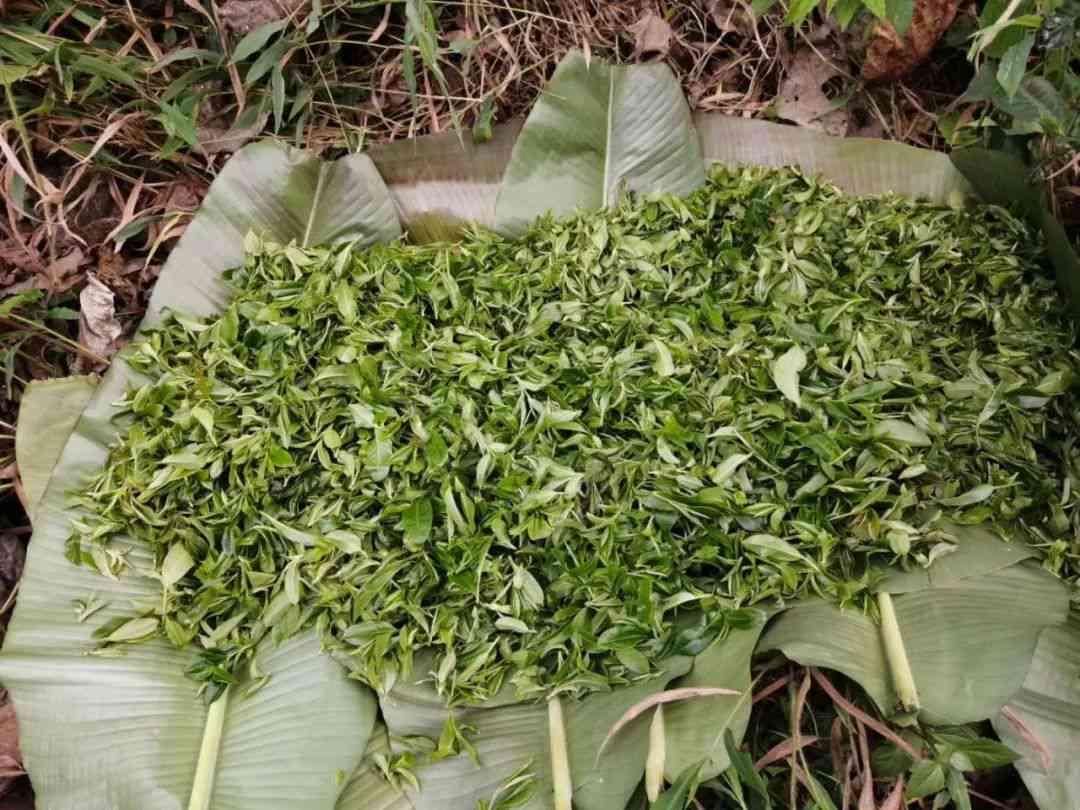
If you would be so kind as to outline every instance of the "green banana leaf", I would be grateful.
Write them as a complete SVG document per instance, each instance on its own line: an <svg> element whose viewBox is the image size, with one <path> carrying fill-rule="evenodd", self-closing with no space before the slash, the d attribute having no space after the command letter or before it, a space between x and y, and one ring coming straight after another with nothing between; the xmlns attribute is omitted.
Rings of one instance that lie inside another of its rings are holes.
<svg viewBox="0 0 1080 810"><path fill-rule="evenodd" d="M551 210L559 216L580 208L595 209L613 202L623 186L632 191L687 194L706 181L700 146L692 123L689 109L677 80L667 66L660 63L632 66L611 66L575 51L568 54L560 63L542 96L536 101L515 144L496 204L495 229L508 235L520 233L539 216Z"/></svg>
<svg viewBox="0 0 1080 810"><path fill-rule="evenodd" d="M851 194L868 195L892 193L946 204L972 192L972 187L944 154L888 141L856 138L839 138L815 131L757 120L734 118L712 114L699 114L694 117L706 163L721 163L729 165L753 164L771 166L793 166L810 175L818 175Z"/></svg>
<svg viewBox="0 0 1080 810"><path fill-rule="evenodd" d="M1009 552L993 546L1003 542L979 533L962 542L960 547L975 569L989 567L991 571L965 577L956 575L959 566L934 562L925 586L917 589L912 576L896 577L895 612L921 702L921 718L928 723L959 724L993 718L1021 686L1031 664L1040 631L1066 620L1069 596L1062 582L1024 558L1006 567L995 567ZM760 650L779 650L798 663L836 669L859 683L884 714L891 713L897 701L879 627L873 619L855 610L842 610L827 602L810 602L794 606L778 617L763 638Z"/></svg>
<svg viewBox="0 0 1080 810"><path fill-rule="evenodd" d="M295 240L301 247L352 241L364 246L397 238L401 232L394 205L375 166L367 155L355 154L327 163L305 152L265 140L243 148L232 157L215 180L198 213L171 254L154 288L144 325L154 325L165 308L176 308L196 317L220 312L229 295L222 282L222 272L243 262L245 235L251 230L283 244Z"/></svg>
<svg viewBox="0 0 1080 810"><path fill-rule="evenodd" d="M27 500L27 512L32 518L41 499L63 448L96 387L97 378L93 376L75 376L30 382L23 391L16 428L15 442L19 473Z"/></svg>
<svg viewBox="0 0 1080 810"><path fill-rule="evenodd" d="M886 577L875 589L893 594L898 594L924 590L931 587L942 588L959 585L962 581L998 572L1036 556L1027 545L1004 542L989 529L979 526L948 526L949 531L958 539L954 550L938 558L929 568L914 567L907 571L896 569L885 569Z"/></svg>
<svg viewBox="0 0 1080 810"><path fill-rule="evenodd" d="M1000 714L993 718L993 727L1003 742L1024 756L1016 766L1032 796L1042 810L1080 807L1080 617L1074 611L1066 624L1049 628L1040 635L1033 662L1022 687Z"/></svg>
<svg viewBox="0 0 1080 810"><path fill-rule="evenodd" d="M418 810L475 810L477 801L492 796L501 784L521 768L526 766L538 780L538 790L526 808L534 810L550 807L553 788L547 706L537 702L513 702L509 689L487 703L476 707L448 709L433 688L420 678L398 686L380 700L382 715L393 740L415 735L437 739L451 711L458 724L474 727L468 735L476 747L479 766L465 754L424 765L415 771L422 790L404 788L412 807ZM648 715L634 720L611 740L598 758L599 747L610 729L628 709L662 690L691 667L691 658L668 658L661 676L607 693L595 693L579 701L562 700L576 810L611 810L624 807L643 776L648 742ZM415 672L427 671L419 657Z"/></svg>
<svg viewBox="0 0 1080 810"><path fill-rule="evenodd" d="M86 808L108 810L170 810L187 806L208 711L185 673L191 654L156 639L102 655L90 633L108 620L150 610L160 598L160 584L149 576L153 562L145 549L133 546L127 554L128 570L117 580L71 564L63 554L72 516L64 497L104 464L108 447L120 430L114 405L136 378L121 361L108 371L73 428L69 409L34 410L38 425L18 446L20 463L33 469L32 458L46 459L52 438L70 432L39 502L18 602L0 657L0 679L10 693L20 720L21 748L40 803L51 810ZM331 164L270 142L241 149L223 170L160 275L144 325L155 323L169 307L197 315L213 314L226 298L220 274L242 261L244 235L251 229L275 240L313 244L351 239L363 244L397 237L400 231L392 201L369 157L355 154ZM319 653L315 641L308 637L261 656L269 684L248 701L229 702L210 809L328 807L337 797L336 770L352 771L362 755L376 710L372 694ZM47 472L32 472L38 486Z"/></svg>
<svg viewBox="0 0 1080 810"><path fill-rule="evenodd" d="M751 661L767 619L765 611L757 611L751 627L732 631L725 637L716 641L694 658L692 671L672 684L672 688L724 688L737 690L740 694L733 696L715 696L672 703L665 707L666 755L665 760L665 778L673 783L681 772L706 758L706 763L699 774L702 779L712 778L728 768L730 762L724 741L725 732L730 730L736 742L742 740L749 722L752 703Z"/></svg>
<svg viewBox="0 0 1080 810"><path fill-rule="evenodd" d="M432 135L374 146L369 153L387 185L395 203L402 224L412 241L420 243L457 239L468 225L494 226L496 197L515 142L521 129L521 122L513 121L495 128L491 140L479 145L454 133Z"/></svg>
<svg viewBox="0 0 1080 810"><path fill-rule="evenodd" d="M370 735L367 748L361 764L353 771L335 806L336 810L415 810L404 793L382 774L373 759L377 756L388 757L392 755L388 734L384 724L377 722Z"/></svg>
<svg viewBox="0 0 1080 810"><path fill-rule="evenodd" d="M952 152L951 160L970 182L984 200L1000 205L1019 204L1031 223L1042 230L1046 241L1047 253L1054 267L1058 284L1067 295L1074 311L1080 315L1080 260L1062 225L1048 209L1046 189L1031 180L1032 171L1018 159L1002 152L973 147Z"/></svg>

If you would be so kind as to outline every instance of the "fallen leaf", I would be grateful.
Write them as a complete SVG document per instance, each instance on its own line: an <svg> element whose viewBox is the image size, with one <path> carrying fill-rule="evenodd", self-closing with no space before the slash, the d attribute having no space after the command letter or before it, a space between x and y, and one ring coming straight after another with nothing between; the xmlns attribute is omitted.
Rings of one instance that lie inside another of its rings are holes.
<svg viewBox="0 0 1080 810"><path fill-rule="evenodd" d="M251 126L226 128L209 126L197 128L196 132L200 146L204 154L209 155L234 152L259 135L268 120L269 113L262 113Z"/></svg>
<svg viewBox="0 0 1080 810"><path fill-rule="evenodd" d="M1020 716L1007 705L1001 709L1001 715L1011 724L1021 737L1037 754L1044 773L1049 773L1052 763L1052 756L1044 743L1033 730L1029 728Z"/></svg>
<svg viewBox="0 0 1080 810"><path fill-rule="evenodd" d="M229 30L237 34L245 34L264 24L281 19L294 13L304 5L307 0L230 0L219 7L220 19Z"/></svg>
<svg viewBox="0 0 1080 810"><path fill-rule="evenodd" d="M914 0L912 19L905 37L901 38L889 22L879 21L872 30L872 38L867 48L862 68L862 77L868 81L895 80L903 77L928 57L939 39L949 27L956 16L959 0Z"/></svg>
<svg viewBox="0 0 1080 810"><path fill-rule="evenodd" d="M644 13L628 30L635 36L635 58L647 53L655 53L667 56L673 34L670 24L653 11L651 10Z"/></svg>
<svg viewBox="0 0 1080 810"><path fill-rule="evenodd" d="M745 36L752 35L756 28L756 21L752 12L746 5L736 0L710 0L708 7L708 12L715 27L722 33L735 33Z"/></svg>
<svg viewBox="0 0 1080 810"><path fill-rule="evenodd" d="M903 805L903 795L905 783L903 774L898 779L889 795L881 806L881 810L899 810Z"/></svg>
<svg viewBox="0 0 1080 810"><path fill-rule="evenodd" d="M80 294L80 318L79 341L87 350L98 358L106 360L114 354L119 347L118 342L123 330L115 317L114 293L94 275L89 273L87 285Z"/></svg>
<svg viewBox="0 0 1080 810"><path fill-rule="evenodd" d="M0 707L0 777L18 776L24 773L18 739L18 724L14 708L10 701L5 699L4 703Z"/></svg>
<svg viewBox="0 0 1080 810"><path fill-rule="evenodd" d="M777 114L782 118L805 127L821 130L832 135L843 135L847 128L847 112L842 108L836 108L823 89L827 82L836 77L843 75L833 62L834 51L823 45L815 49L802 48L796 52L780 86L777 101Z"/></svg>
<svg viewBox="0 0 1080 810"><path fill-rule="evenodd" d="M755 770L759 771L771 764L787 758L797 751L818 741L820 737L812 736L800 736L797 748L794 738L789 738L776 745L762 756L754 765Z"/></svg>
<svg viewBox="0 0 1080 810"><path fill-rule="evenodd" d="M716 687L687 687L662 691L652 695L632 706L619 718L609 731L598 749L597 756L597 761L611 740L619 731L649 708L667 703L699 697L705 697L739 695L740 691Z"/></svg>
<svg viewBox="0 0 1080 810"><path fill-rule="evenodd" d="M86 255L82 249L75 247L72 251L60 258L48 264L43 271L44 281L49 292L54 294L65 291L74 285L81 278L78 274L86 261Z"/></svg>

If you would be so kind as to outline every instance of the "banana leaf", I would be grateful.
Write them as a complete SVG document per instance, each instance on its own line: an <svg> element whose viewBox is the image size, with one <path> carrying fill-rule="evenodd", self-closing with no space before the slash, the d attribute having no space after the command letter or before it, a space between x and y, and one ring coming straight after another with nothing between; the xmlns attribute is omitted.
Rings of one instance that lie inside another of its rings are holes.
<svg viewBox="0 0 1080 810"><path fill-rule="evenodd" d="M27 500L27 512L32 518L41 499L63 448L96 387L97 378L93 376L75 376L63 378L32 381L23 390L16 430L15 442L19 473Z"/></svg>
<svg viewBox="0 0 1080 810"><path fill-rule="evenodd" d="M1016 765L1030 793L1042 810L1080 807L1080 617L1074 611L1066 624L1048 628L1040 636L1033 661L1022 688L993 720L993 727L1002 740L1024 757Z"/></svg>
<svg viewBox="0 0 1080 810"><path fill-rule="evenodd" d="M452 132L399 141L373 147L370 155L388 187L403 227L412 241L421 243L458 238L466 226L478 224L488 227L494 226L496 197L515 142L521 129L521 122L514 121L494 128L492 140L479 145Z"/></svg>
<svg viewBox="0 0 1080 810"><path fill-rule="evenodd" d="M726 636L716 641L694 658L692 671L672 684L672 688L723 688L736 690L740 694L731 696L713 696L673 703L665 708L666 751L664 776L673 784L680 773L704 759L705 763L700 773L702 779L712 778L727 769L730 763L724 740L726 731L731 732L735 740L741 741L749 723L752 700L751 661L766 622L766 612L755 610L751 627L733 630Z"/></svg>
<svg viewBox="0 0 1080 810"><path fill-rule="evenodd" d="M20 718L20 745L40 803L51 810L98 808L105 810L170 810L188 805L208 711L192 680L184 676L192 655L157 638L102 655L90 633L107 621L150 611L160 598L160 584L149 576L154 564L146 549L135 546L127 552L128 571L116 580L72 564L63 554L73 515L64 499L104 463L109 445L121 429L115 404L136 380L126 364L117 361L107 373L72 430L69 409L34 409L37 426L18 446L23 468L48 455L51 438L70 433L38 504L18 603L0 655L0 675ZM201 316L216 312L226 298L221 273L242 261L244 235L251 229L275 240L313 244L351 239L363 244L395 238L400 232L392 201L369 158L356 154L331 164L270 142L241 149L222 171L159 277L144 325L156 323L168 307ZM362 755L376 710L372 695L321 654L310 636L261 656L269 684L248 701L230 701L224 725L211 808L328 807L337 796L336 770L352 771ZM31 474L40 483L45 470Z"/></svg>
<svg viewBox="0 0 1080 810"><path fill-rule="evenodd" d="M668 192L685 195L704 183L705 175L699 143L679 84L667 65L611 66L599 60L590 61L581 52L571 52L561 61L545 91L531 111L513 149L497 201L495 227L498 232L509 235L520 233L539 216L551 211L560 216L579 208L594 209L611 203L624 187L635 192Z"/></svg>
<svg viewBox="0 0 1080 810"><path fill-rule="evenodd" d="M385 724L377 721L371 733L363 760L350 776L335 806L336 810L414 810L404 792L381 772L375 760L377 756L388 757L393 754Z"/></svg>
<svg viewBox="0 0 1080 810"><path fill-rule="evenodd" d="M509 689L487 703L475 707L448 709L430 684L420 679L398 686L380 700L382 715L393 740L418 735L436 740L451 712L459 726L472 726L469 737L475 744L479 765L465 753L422 766L416 772L421 790L405 787L411 806L419 810L475 810L477 801L491 797L502 783L524 766L537 778L538 788L527 808L538 810L550 806L553 788L547 706L539 702L514 703ZM594 693L579 701L564 699L563 704L575 809L580 810L607 810L624 807L643 775L648 741L648 717L638 717L617 734L598 757L598 751L609 730L629 708L664 689L674 679L690 670L692 660L682 657L667 659L662 676L606 693ZM420 657L415 672L427 671Z"/></svg>
<svg viewBox="0 0 1080 810"><path fill-rule="evenodd" d="M770 166L794 166L809 175L818 175L849 193L860 195L891 193L943 203L963 199L963 195L971 193L973 188L944 154L888 141L857 138L839 138L815 131L757 120L734 118L712 114L697 114L694 119L702 144L702 150L706 163L718 162L728 165L756 164Z"/></svg>
<svg viewBox="0 0 1080 810"><path fill-rule="evenodd" d="M922 719L928 723L960 724L993 718L1020 688L1030 667L1040 631L1066 621L1069 595L1061 582L1025 558L1000 568L1000 562L1011 554L1002 541L981 532L968 536L957 552L933 563L921 588L916 575L899 575L894 581L897 620L920 698ZM798 663L836 669L859 683L883 713L890 714L898 702L879 627L874 619L854 609L841 609L830 603L811 602L794 606L778 617L763 638L760 650L779 650ZM973 575L961 576L966 559ZM961 555L960 562L946 563L949 556ZM887 580L882 589L890 590Z"/></svg>
<svg viewBox="0 0 1080 810"><path fill-rule="evenodd" d="M1074 312L1080 315L1080 260L1062 225L1048 209L1046 189L1032 180L1032 171L1018 159L1002 152L973 147L953 152L951 160L970 182L984 200L1001 205L1018 204L1032 225L1042 230L1046 243L1047 253L1054 267L1059 286L1069 299Z"/></svg>

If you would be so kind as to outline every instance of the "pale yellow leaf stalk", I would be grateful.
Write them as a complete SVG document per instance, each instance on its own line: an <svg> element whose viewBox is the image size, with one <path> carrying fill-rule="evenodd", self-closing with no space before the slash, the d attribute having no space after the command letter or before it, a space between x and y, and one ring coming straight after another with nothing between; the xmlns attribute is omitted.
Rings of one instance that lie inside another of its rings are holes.
<svg viewBox="0 0 1080 810"><path fill-rule="evenodd" d="M209 810L211 803L218 759L229 695L229 691L227 687L223 694L209 706L203 736L195 772L188 810Z"/></svg>
<svg viewBox="0 0 1080 810"><path fill-rule="evenodd" d="M560 698L552 695L548 700L548 715L553 784L554 810L572 810L572 785L563 713Z"/></svg>
<svg viewBox="0 0 1080 810"><path fill-rule="evenodd" d="M885 651L895 690L901 705L907 711L918 711L920 704L918 693L897 619L891 595L885 592L881 592L876 595L881 616L881 628Z"/></svg>
<svg viewBox="0 0 1080 810"><path fill-rule="evenodd" d="M650 726L648 755L646 760L645 777L646 794L650 803L655 802L661 793L663 785L666 751L666 742L663 703L656 707Z"/></svg>

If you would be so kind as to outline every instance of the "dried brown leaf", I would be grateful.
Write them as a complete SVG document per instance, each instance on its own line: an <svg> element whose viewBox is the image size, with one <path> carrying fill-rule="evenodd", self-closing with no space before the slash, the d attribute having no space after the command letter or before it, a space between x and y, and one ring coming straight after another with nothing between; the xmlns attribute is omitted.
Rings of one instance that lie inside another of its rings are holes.
<svg viewBox="0 0 1080 810"><path fill-rule="evenodd" d="M806 736L799 739L797 749L794 738L786 739L765 753L754 765L755 769L759 771L774 763L789 757L799 750L817 742L821 738L814 736Z"/></svg>
<svg viewBox="0 0 1080 810"><path fill-rule="evenodd" d="M880 810L900 810L903 806L903 795L905 783L904 777L901 775L898 779L889 795L881 806Z"/></svg>
<svg viewBox="0 0 1080 810"><path fill-rule="evenodd" d="M245 34L269 22L279 20L296 12L305 4L306 0L229 0L220 6L219 13L223 24L231 31L237 34Z"/></svg>
<svg viewBox="0 0 1080 810"><path fill-rule="evenodd" d="M756 28L756 22L752 12L745 4L734 0L710 0L708 7L708 13L715 27L723 33L735 33L745 36L752 36Z"/></svg>
<svg viewBox="0 0 1080 810"><path fill-rule="evenodd" d="M627 30L635 37L635 58L651 52L665 56L669 53L673 32L669 23L653 11L649 9Z"/></svg>
<svg viewBox="0 0 1080 810"><path fill-rule="evenodd" d="M72 251L48 264L42 271L42 288L54 294L64 291L75 285L82 278L79 274L87 262L86 254L81 248L75 247Z"/></svg>
<svg viewBox="0 0 1080 810"><path fill-rule="evenodd" d="M80 293L80 314L79 343L90 353L103 361L112 356L119 347L119 342L122 332L120 324L116 318L113 292L94 275L90 273L87 286Z"/></svg>
<svg viewBox="0 0 1080 810"><path fill-rule="evenodd" d="M843 135L847 128L847 112L843 109L837 109L824 91L825 83L843 74L834 64L832 51L824 47L813 49L806 47L797 51L780 86L777 101L777 112L780 117L806 127L821 130L832 135Z"/></svg>
<svg viewBox="0 0 1080 810"><path fill-rule="evenodd" d="M1014 728L1022 738L1037 754L1044 773L1049 773L1052 763L1052 756L1050 751L1034 731L1030 729L1020 716L1007 705L1001 709L1001 714Z"/></svg>
<svg viewBox="0 0 1080 810"><path fill-rule="evenodd" d="M0 776L15 776L24 773L19 745L18 724L13 705L9 701L5 701L0 707L0 770Z"/></svg>
<svg viewBox="0 0 1080 810"><path fill-rule="evenodd" d="M601 756L604 750L613 737L625 726L650 708L659 705L692 698L704 697L740 695L740 691L723 688L701 687L688 687L662 691L652 695L629 708L610 729L598 750L597 759Z"/></svg>
<svg viewBox="0 0 1080 810"><path fill-rule="evenodd" d="M882 21L873 28L873 37L867 49L861 75L868 81L899 80L927 58L940 38L953 22L960 0L914 0L912 20L905 37L901 38L890 23Z"/></svg>

